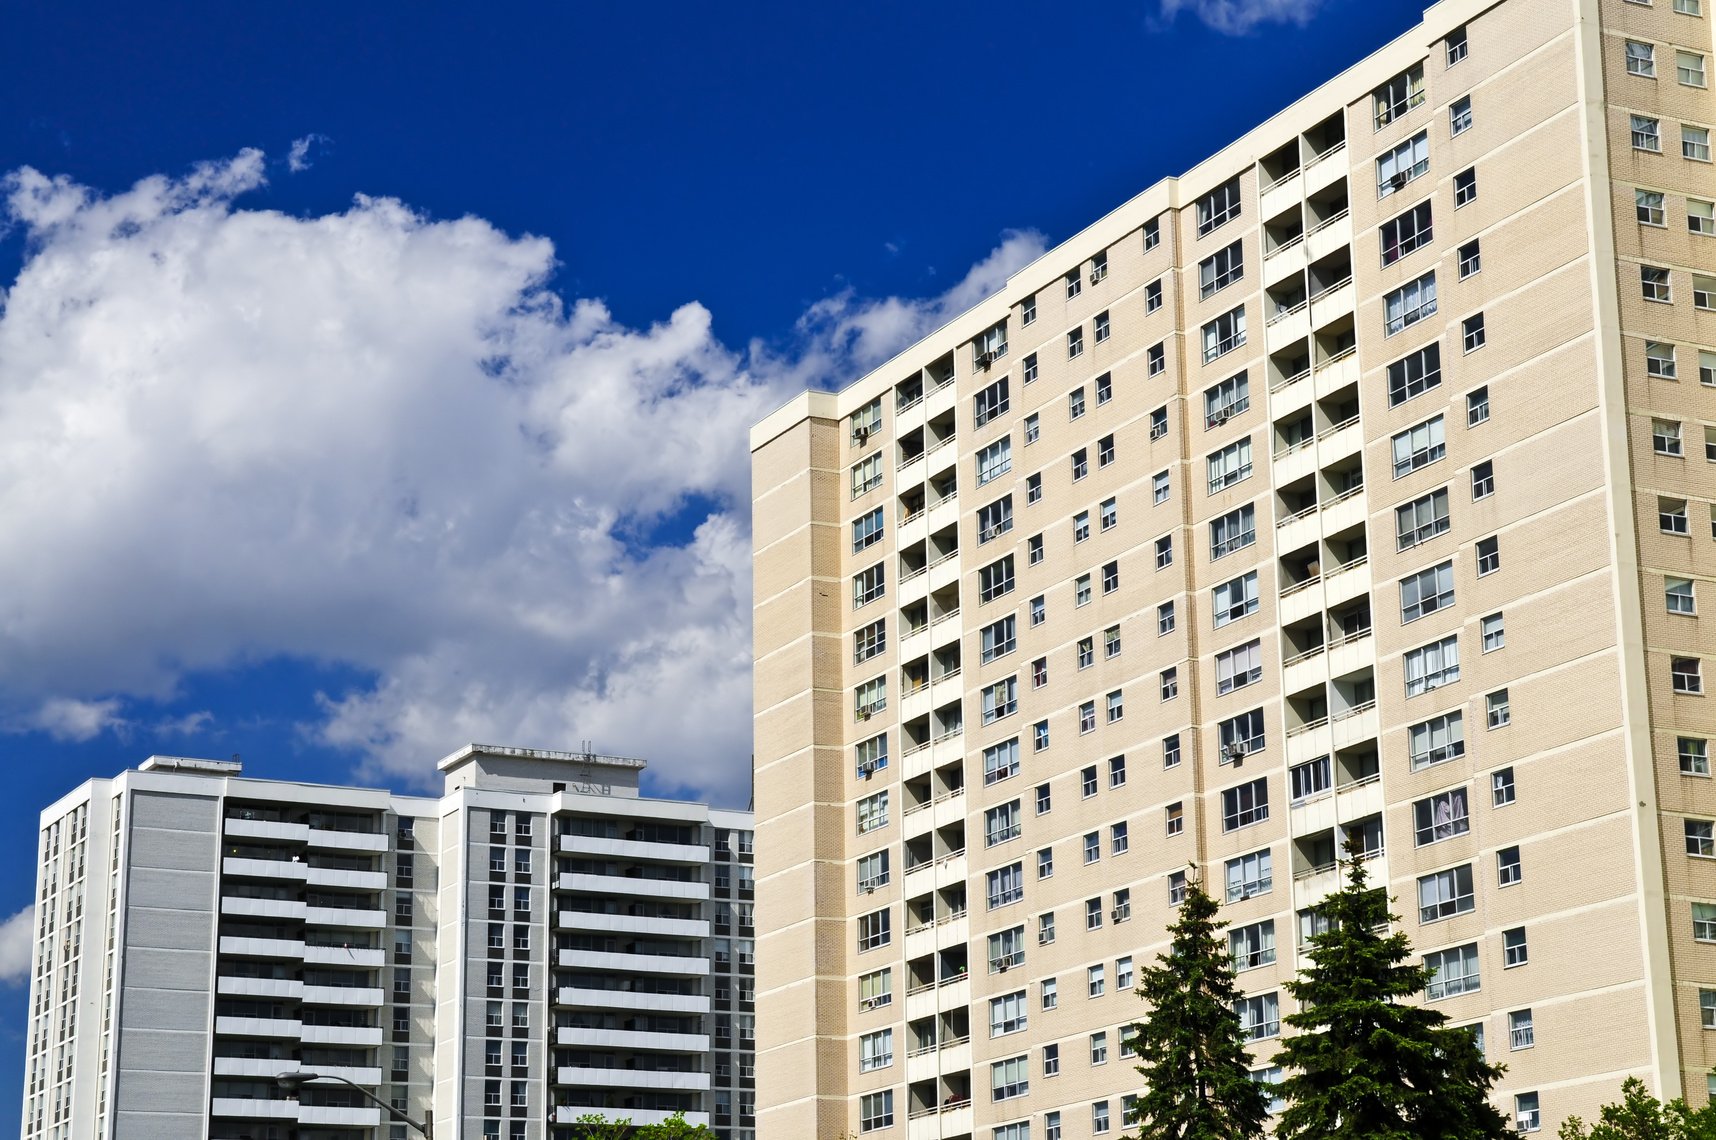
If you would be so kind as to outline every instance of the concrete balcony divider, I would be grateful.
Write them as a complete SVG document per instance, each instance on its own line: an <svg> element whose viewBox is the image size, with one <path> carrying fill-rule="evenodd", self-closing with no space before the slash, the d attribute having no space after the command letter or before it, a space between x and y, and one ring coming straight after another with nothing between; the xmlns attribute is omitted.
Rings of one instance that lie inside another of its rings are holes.
<svg viewBox="0 0 1716 1140"><path fill-rule="evenodd" d="M300 940L221 936L219 943L220 954L248 957L282 958L303 959L306 955L306 944Z"/></svg>
<svg viewBox="0 0 1716 1140"><path fill-rule="evenodd" d="M650 842L564 834L558 837L557 849L563 854L602 856L646 862L673 862L703 864L711 860L708 846Z"/></svg>
<svg viewBox="0 0 1716 1140"><path fill-rule="evenodd" d="M383 1031L381 1027L315 1025L306 1023L301 1026L300 1039L306 1044L320 1044L366 1046L379 1046L383 1039Z"/></svg>
<svg viewBox="0 0 1716 1140"><path fill-rule="evenodd" d="M609 914L562 910L557 916L559 929L568 930L651 934L667 937L703 939L710 936L710 924L707 920Z"/></svg>
<svg viewBox="0 0 1716 1140"><path fill-rule="evenodd" d="M709 1013L712 1001L707 994L662 994L576 987L560 987L557 992L557 1005L574 1008L609 1009L628 1009L669 1013Z"/></svg>
<svg viewBox="0 0 1716 1140"><path fill-rule="evenodd" d="M568 950L559 952L558 960L562 968L594 970L615 973L641 973L687 975L706 975L709 971L709 959L702 957L591 951Z"/></svg>
<svg viewBox="0 0 1716 1140"><path fill-rule="evenodd" d="M706 1091L711 1087L710 1074L706 1072L681 1072L675 1071L561 1066L557 1073L558 1083L565 1086L611 1088L637 1088L682 1091Z"/></svg>
<svg viewBox="0 0 1716 1140"><path fill-rule="evenodd" d="M230 877L262 878L302 882L307 878L308 867L300 861L290 859L280 860L259 859L227 856L222 862L223 874Z"/></svg>
<svg viewBox="0 0 1716 1140"><path fill-rule="evenodd" d="M388 835L378 832L355 832L310 828L308 832L308 844L313 847L366 852L384 852L388 850Z"/></svg>
<svg viewBox="0 0 1716 1140"><path fill-rule="evenodd" d="M692 900L706 900L711 896L708 882L665 880L626 876L567 873L558 876L557 889L572 892Z"/></svg>
<svg viewBox="0 0 1716 1140"><path fill-rule="evenodd" d="M222 1098L217 1096L210 1101L210 1115L216 1117L234 1117L248 1119L283 1120L300 1120L300 1106L298 1101L293 1099Z"/></svg>
<svg viewBox="0 0 1716 1140"><path fill-rule="evenodd" d="M224 820L224 834L230 837L242 837L264 839L298 844L307 843L310 830L307 825L270 820L245 818L237 816L230 816Z"/></svg>

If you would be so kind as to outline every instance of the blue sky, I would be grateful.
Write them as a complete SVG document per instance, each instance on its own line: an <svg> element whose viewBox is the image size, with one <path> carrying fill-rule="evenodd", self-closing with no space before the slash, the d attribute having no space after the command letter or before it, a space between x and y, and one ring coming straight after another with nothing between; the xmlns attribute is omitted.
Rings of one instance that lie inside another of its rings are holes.
<svg viewBox="0 0 1716 1140"><path fill-rule="evenodd" d="M0 527L12 542L0 569L0 748L11 782L0 810L0 919L30 902L36 812L79 782L161 752L242 757L260 775L426 787L434 759L471 739L644 755L654 762L656 790L741 805L748 789L748 425L795 388L847 380L1002 283L1007 273L1157 179L1186 168L1416 22L1415 0L1161 0L1061 4L668 4L91 4L10 5L0 64ZM18 1111L28 916L0 928L0 1120Z"/></svg>

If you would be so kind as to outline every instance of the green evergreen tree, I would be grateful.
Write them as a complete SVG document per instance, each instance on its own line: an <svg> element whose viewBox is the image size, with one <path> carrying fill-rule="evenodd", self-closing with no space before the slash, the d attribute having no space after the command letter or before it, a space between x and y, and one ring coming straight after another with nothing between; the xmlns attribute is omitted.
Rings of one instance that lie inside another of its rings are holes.
<svg viewBox="0 0 1716 1140"><path fill-rule="evenodd" d="M1716 1101L1695 1110L1678 1098L1665 1104L1649 1093L1644 1083L1636 1077L1629 1077L1622 1083L1622 1101L1605 1105L1600 1109L1598 1124L1589 1127L1577 1116L1568 1116L1559 1130L1560 1140L1716 1140Z"/></svg>
<svg viewBox="0 0 1716 1140"><path fill-rule="evenodd" d="M1288 1102L1276 1126L1279 1140L1499 1140L1517 1135L1487 1096L1502 1069L1487 1064L1468 1030L1446 1026L1446 1015L1415 1000L1426 988L1430 973L1415 959L1405 933L1386 934L1393 917L1385 890L1369 886L1364 859L1349 845L1346 884L1319 907L1330 927L1309 939L1309 964L1286 987L1300 1008L1284 1020L1296 1033L1287 1037L1276 1059L1287 1073L1278 1091Z"/></svg>
<svg viewBox="0 0 1716 1140"><path fill-rule="evenodd" d="M1129 1123L1137 1123L1139 1140L1251 1140L1261 1136L1268 1111L1269 1094L1250 1075L1251 1061L1234 1003L1239 999L1229 948L1221 933L1228 923L1216 920L1217 903L1197 882L1191 882L1170 931L1171 944L1154 965L1141 970L1137 992L1151 1007L1144 1021L1131 1027L1130 1050L1140 1059L1137 1068L1147 1084Z"/></svg>

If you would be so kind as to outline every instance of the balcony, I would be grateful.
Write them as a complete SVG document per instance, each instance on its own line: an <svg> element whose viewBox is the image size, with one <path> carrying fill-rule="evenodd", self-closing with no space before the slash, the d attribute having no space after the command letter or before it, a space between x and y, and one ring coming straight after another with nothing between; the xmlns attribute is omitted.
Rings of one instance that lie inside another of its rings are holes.
<svg viewBox="0 0 1716 1140"><path fill-rule="evenodd" d="M312 906L300 905L304 907L301 913L306 924L311 925L358 928L376 930L384 928L389 924L388 915L384 910Z"/></svg>
<svg viewBox="0 0 1716 1140"><path fill-rule="evenodd" d="M711 998L705 994L678 994L639 992L579 987L560 987L557 991L557 1004L573 1008L610 1009L626 1009L672 1013L709 1013L711 1004Z"/></svg>
<svg viewBox="0 0 1716 1140"><path fill-rule="evenodd" d="M943 1137L961 1137L970 1135L974 1126L973 1110L969 1096L963 1101L912 1115L907 1122L907 1140L936 1140Z"/></svg>
<svg viewBox="0 0 1716 1140"><path fill-rule="evenodd" d="M561 1066L557 1072L557 1080L562 1086L611 1088L637 1088L678 1091L706 1091L711 1087L710 1074L706 1072L685 1072L679 1071Z"/></svg>
<svg viewBox="0 0 1716 1140"><path fill-rule="evenodd" d="M237 857L229 856L222 860L223 875L230 877L260 878L284 881L302 882L307 879L308 866L295 858L279 860Z"/></svg>
<svg viewBox="0 0 1716 1140"><path fill-rule="evenodd" d="M703 939L710 936L710 925L708 920L598 913L562 910L558 915L558 929L661 935L670 937Z"/></svg>
<svg viewBox="0 0 1716 1140"><path fill-rule="evenodd" d="M371 948L323 945L304 945L302 953L305 964L350 966L378 968L386 964L386 951Z"/></svg>
<svg viewBox="0 0 1716 1140"><path fill-rule="evenodd" d="M210 1102L210 1115L216 1117L234 1117L247 1119L299 1120L299 1101L292 1099L224 1098L215 1097Z"/></svg>
<svg viewBox="0 0 1716 1140"><path fill-rule="evenodd" d="M222 1015L215 1018L215 1033L221 1036L299 1038L304 1025L296 1019L280 1019L228 1016Z"/></svg>
<svg viewBox="0 0 1716 1140"><path fill-rule="evenodd" d="M305 902L289 899L270 899L228 895L222 895L221 914L250 917L292 919L304 921L307 910Z"/></svg>
<svg viewBox="0 0 1716 1140"><path fill-rule="evenodd" d="M635 1031L562 1027L556 1031L556 1043L562 1047L692 1053L703 1054L709 1050L710 1040L706 1034L697 1034L645 1031Z"/></svg>
<svg viewBox="0 0 1716 1140"><path fill-rule="evenodd" d="M229 837L239 837L263 839L296 844L308 843L310 829L307 825L274 820L229 815L224 822L224 834Z"/></svg>
<svg viewBox="0 0 1716 1140"><path fill-rule="evenodd" d="M711 860L708 846L650 842L568 834L563 834L559 836L558 849L563 854L598 856L641 862L662 862L704 864Z"/></svg>
<svg viewBox="0 0 1716 1140"><path fill-rule="evenodd" d="M619 973L643 973L694 976L706 975L710 970L707 957L577 950L559 951L558 960L560 967Z"/></svg>
<svg viewBox="0 0 1716 1140"><path fill-rule="evenodd" d="M302 1000L307 1004L338 1006L375 1007L382 1005L386 997L380 988L308 985L303 985Z"/></svg>
<svg viewBox="0 0 1716 1140"><path fill-rule="evenodd" d="M304 991L303 983L294 979L218 976L217 981L217 991L220 995L278 998L299 998Z"/></svg>
<svg viewBox="0 0 1716 1140"><path fill-rule="evenodd" d="M382 1043L383 1031L381 1027L322 1025L304 1023L301 1028L300 1038L303 1043L354 1046L378 1046Z"/></svg>
<svg viewBox="0 0 1716 1140"><path fill-rule="evenodd" d="M708 882L671 880L619 875L602 875L579 873L560 874L557 881L557 890L582 893L688 900L706 900L711 896Z"/></svg>
<svg viewBox="0 0 1716 1140"><path fill-rule="evenodd" d="M384 833L308 828L308 842L311 847L364 852L380 853L388 850L388 836Z"/></svg>
<svg viewBox="0 0 1716 1140"><path fill-rule="evenodd" d="M219 950L222 955L250 957L303 959L306 952L306 945L302 940L223 936L219 939Z"/></svg>
<svg viewBox="0 0 1716 1140"><path fill-rule="evenodd" d="M312 1105L299 1104L298 1120L301 1125L376 1127L381 1123L381 1110L373 1107L359 1107Z"/></svg>

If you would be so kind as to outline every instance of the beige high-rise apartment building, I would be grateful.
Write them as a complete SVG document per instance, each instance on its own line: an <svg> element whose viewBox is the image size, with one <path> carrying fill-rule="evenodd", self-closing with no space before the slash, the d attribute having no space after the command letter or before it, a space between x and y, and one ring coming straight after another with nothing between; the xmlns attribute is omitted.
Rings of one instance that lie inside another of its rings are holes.
<svg viewBox="0 0 1716 1140"><path fill-rule="evenodd" d="M1269 1081L1291 976L1349 838L1365 851L1434 978L1424 999L1476 1032L1507 1071L1496 1100L1526 1128L1545 1131L1614 1097L1625 1075L1702 1103L1716 1052L1716 797L1710 754L1716 555L1716 175L1711 164L1711 0L1441 0L1416 28L1183 175L1159 183L1014 275L1003 290L840 393L805 393L754 428L759 1137L1062 1140L1120 1134L1138 1079L1120 1038L1144 1010L1131 985L1158 950L1188 872L1224 900L1260 1079Z"/></svg>

